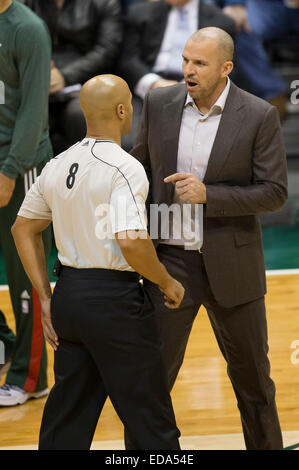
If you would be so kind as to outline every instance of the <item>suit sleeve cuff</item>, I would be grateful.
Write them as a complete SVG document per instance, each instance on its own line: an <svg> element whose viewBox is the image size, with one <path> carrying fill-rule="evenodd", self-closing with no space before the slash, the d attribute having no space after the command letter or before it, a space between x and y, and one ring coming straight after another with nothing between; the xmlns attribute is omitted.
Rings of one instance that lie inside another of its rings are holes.
<svg viewBox="0 0 299 470"><path fill-rule="evenodd" d="M205 212L205 216L208 217L222 217L226 215L226 212L223 206L222 208L219 203L220 198L219 197L217 193L217 188L206 185L206 197Z"/></svg>

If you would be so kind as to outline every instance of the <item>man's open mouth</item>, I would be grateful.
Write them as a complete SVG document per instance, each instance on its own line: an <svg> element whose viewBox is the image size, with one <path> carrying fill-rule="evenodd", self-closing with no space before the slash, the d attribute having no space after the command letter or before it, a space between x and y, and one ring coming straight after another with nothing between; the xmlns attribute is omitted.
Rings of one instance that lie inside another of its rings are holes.
<svg viewBox="0 0 299 470"><path fill-rule="evenodd" d="M193 88L197 86L199 84L193 80L189 79L186 79L186 83L189 88Z"/></svg>

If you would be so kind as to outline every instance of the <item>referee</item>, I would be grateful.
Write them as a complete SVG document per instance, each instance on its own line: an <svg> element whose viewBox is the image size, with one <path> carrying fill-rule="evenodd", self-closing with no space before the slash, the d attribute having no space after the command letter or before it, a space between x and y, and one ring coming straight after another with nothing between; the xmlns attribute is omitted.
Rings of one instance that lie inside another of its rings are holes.
<svg viewBox="0 0 299 470"><path fill-rule="evenodd" d="M132 117L131 93L125 81L115 75L100 75L86 82L81 90L80 103L87 123L87 137L49 162L25 198L12 231L16 246L23 265L41 300L44 335L54 349L55 384L50 393L45 406L40 432L39 450L89 449L101 411L108 396L138 449L159 450L179 450L179 431L176 424L162 359L161 346L156 327L152 304L146 296L140 283L140 275L159 285L168 308L177 308L185 294L182 285L172 278L158 259L146 229L145 204L149 186L143 166L120 147L121 136L130 132ZM41 235L52 220L60 264L59 276L52 298Z"/></svg>

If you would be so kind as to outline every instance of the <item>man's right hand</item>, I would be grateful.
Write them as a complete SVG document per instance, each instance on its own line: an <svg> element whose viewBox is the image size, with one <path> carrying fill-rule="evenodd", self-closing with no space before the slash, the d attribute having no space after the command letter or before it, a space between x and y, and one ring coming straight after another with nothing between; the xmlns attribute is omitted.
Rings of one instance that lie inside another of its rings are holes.
<svg viewBox="0 0 299 470"><path fill-rule="evenodd" d="M166 286L159 286L160 290L164 293L164 297L165 301L164 303L167 308L173 309L178 308L181 303L182 299L183 299L185 290L181 283L174 279L171 276Z"/></svg>

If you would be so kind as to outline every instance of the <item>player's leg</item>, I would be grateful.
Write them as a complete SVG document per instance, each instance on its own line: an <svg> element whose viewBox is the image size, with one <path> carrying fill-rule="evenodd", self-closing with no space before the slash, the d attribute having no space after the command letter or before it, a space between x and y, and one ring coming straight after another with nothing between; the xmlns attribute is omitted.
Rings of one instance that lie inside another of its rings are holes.
<svg viewBox="0 0 299 470"><path fill-rule="evenodd" d="M12 357L16 339L14 332L9 328L7 324L6 319L2 311L0 311L0 340L3 350L3 356L1 356L0 367L0 378L6 373L9 368L11 364Z"/></svg>
<svg viewBox="0 0 299 470"><path fill-rule="evenodd" d="M12 405L25 402L29 397L28 393L47 393L47 357L41 322L39 298L34 291L20 261L10 230L14 222L25 194L24 179L18 177L12 199L8 205L1 210L1 240L8 284L15 318L16 332L16 340L12 363L6 378L6 383L20 388L13 391L0 394L0 405ZM49 227L44 234L45 251L47 256L50 250L51 240L51 232Z"/></svg>

